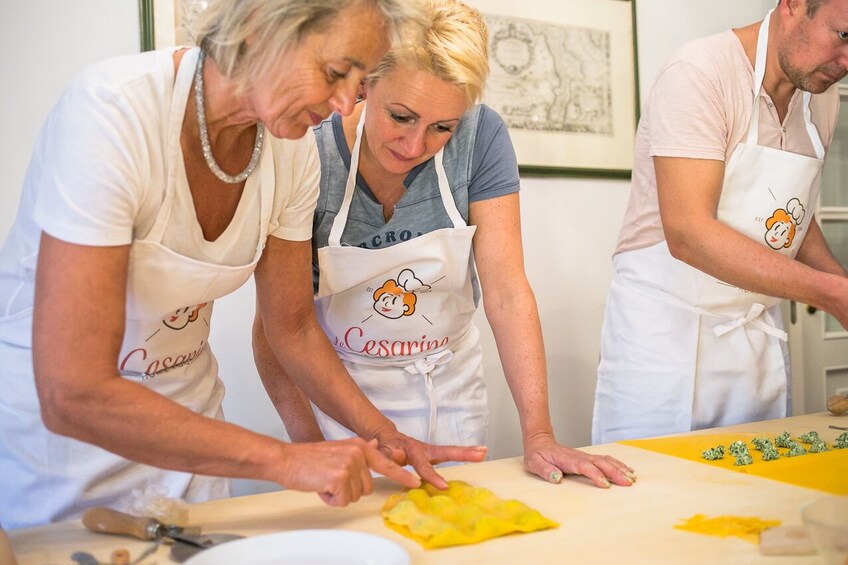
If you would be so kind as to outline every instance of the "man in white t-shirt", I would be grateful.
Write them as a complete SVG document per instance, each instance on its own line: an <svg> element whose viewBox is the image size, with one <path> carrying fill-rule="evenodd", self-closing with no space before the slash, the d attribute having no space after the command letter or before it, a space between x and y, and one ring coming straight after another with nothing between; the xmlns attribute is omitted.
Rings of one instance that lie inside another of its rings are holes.
<svg viewBox="0 0 848 565"><path fill-rule="evenodd" d="M694 41L684 46L661 70L648 97L636 138L632 190L614 259L614 272L606 307L593 421L593 442L599 443L779 417L787 415L789 368L778 304L781 298L789 298L820 307L848 327L848 276L829 250L814 217L824 153L833 136L838 108L837 83L848 70L848 0L781 0L762 22Z"/></svg>

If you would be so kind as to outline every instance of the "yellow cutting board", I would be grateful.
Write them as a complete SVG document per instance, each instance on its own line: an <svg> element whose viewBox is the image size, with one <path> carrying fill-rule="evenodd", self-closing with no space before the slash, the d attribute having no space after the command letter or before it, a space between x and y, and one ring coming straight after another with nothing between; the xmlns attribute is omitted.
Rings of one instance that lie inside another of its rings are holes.
<svg viewBox="0 0 848 565"><path fill-rule="evenodd" d="M763 461L761 452L754 450L751 440L756 437L767 437L773 441L773 436L766 434L734 433L732 434L704 434L621 441L620 443L734 471L779 481L798 486L816 489L839 495L848 495L848 449L832 450L822 453L809 453L803 456L785 457L786 449L778 449L781 455L780 459L773 461ZM727 452L722 460L709 461L702 458L702 451L724 444L726 451L732 442L740 440L746 442L754 462L746 466L734 466L735 458ZM806 449L810 445L802 444ZM831 448L832 442L827 443Z"/></svg>

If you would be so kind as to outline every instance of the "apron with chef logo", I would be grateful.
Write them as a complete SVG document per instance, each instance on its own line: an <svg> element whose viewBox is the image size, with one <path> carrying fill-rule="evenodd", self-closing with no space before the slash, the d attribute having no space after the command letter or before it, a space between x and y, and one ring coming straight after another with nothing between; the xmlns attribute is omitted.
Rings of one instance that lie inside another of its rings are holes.
<svg viewBox="0 0 848 565"><path fill-rule="evenodd" d="M454 227L436 230L386 248L365 249L340 243L355 189L365 112L364 108L357 129L343 201L330 231L328 246L318 249L319 287L315 300L319 321L352 377L376 407L394 422L400 431L420 440L442 444L479 444L484 442L487 414L485 387L482 380L482 355L477 331L471 320L476 309L472 285L472 239L476 228L466 224L454 202L443 165L443 149L433 156L442 203ZM351 437L352 433L316 409L319 422L328 440Z"/></svg>
<svg viewBox="0 0 848 565"><path fill-rule="evenodd" d="M260 235L251 263L238 266L217 265L184 256L164 246L162 240L169 223L187 220L171 216L176 190L189 190L184 176L180 144L180 134L188 91L191 86L198 52L195 48L184 55L175 83L168 129L168 177L163 203L148 235L132 243L129 256L125 331L118 362L118 373L204 416L221 419L224 387L217 375L217 363L208 346L209 324L214 300L239 288L252 275L263 248L270 218L275 184L273 158L267 145L260 164ZM44 428L38 410L26 409L21 405L15 414L14 435L3 440L18 462L14 472L3 477L3 481L15 481L22 497L11 506L21 508L21 523L36 523L66 519L77 516L88 506L115 506L134 491L142 492L148 487L166 487L169 496L195 502L229 496L229 480L161 469L133 462L93 445L51 433ZM31 363L22 364L20 381L32 383ZM30 398L28 405L37 406L37 400ZM259 182L254 175L247 182Z"/></svg>
<svg viewBox="0 0 848 565"><path fill-rule="evenodd" d="M780 299L737 288L672 257L665 241L647 248L619 253L614 259L614 272L606 309L593 422L593 444L783 417L788 409L789 366L779 309ZM720 221L776 252L794 258L807 232L818 200L818 178L823 164L824 148L809 113L810 92L803 92L804 119L816 158L758 145L759 95L764 75L770 13L760 27L754 77L754 104L747 138L736 147L726 166L717 212Z"/></svg>

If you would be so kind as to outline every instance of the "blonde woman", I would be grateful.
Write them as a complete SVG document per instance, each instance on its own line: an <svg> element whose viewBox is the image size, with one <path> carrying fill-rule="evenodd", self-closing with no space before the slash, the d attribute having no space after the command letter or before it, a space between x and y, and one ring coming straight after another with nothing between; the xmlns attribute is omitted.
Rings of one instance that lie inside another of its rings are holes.
<svg viewBox="0 0 848 565"><path fill-rule="evenodd" d="M545 357L537 306L524 272L519 215L519 179L515 157L503 120L490 108L478 104L488 72L487 31L480 13L454 0L429 0L430 25L423 41L412 48L391 51L364 83L361 102L349 116L334 115L315 129L323 174L313 230L315 302L320 323L351 375L371 401L407 435L434 444L478 445L485 441L488 413L478 332L472 321L481 294L522 424L526 469L547 480L559 483L564 473L584 474L598 486L631 485L634 471L611 457L589 455L556 443L548 411ZM352 431L317 409L317 427L306 399L281 385L280 371L269 354L259 320L255 334L257 362L272 397L287 398L287 411L282 414L291 435L300 440L351 437ZM381 315L374 307L375 291L390 280L416 298L412 315Z"/></svg>

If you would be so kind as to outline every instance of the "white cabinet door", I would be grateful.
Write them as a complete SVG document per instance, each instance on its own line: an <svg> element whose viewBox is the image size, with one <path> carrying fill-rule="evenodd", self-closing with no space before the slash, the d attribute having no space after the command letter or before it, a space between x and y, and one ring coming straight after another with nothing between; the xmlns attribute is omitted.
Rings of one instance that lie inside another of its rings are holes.
<svg viewBox="0 0 848 565"><path fill-rule="evenodd" d="M796 358L793 362L793 370L797 373L793 379L795 394L794 413L806 413L824 411L827 397L834 394L848 395L848 332L830 315L804 304L792 304L790 319L795 321L790 326L792 354ZM839 123L827 156L821 187L821 205L817 217L832 252L842 265L848 267L848 84L841 85L841 103Z"/></svg>

